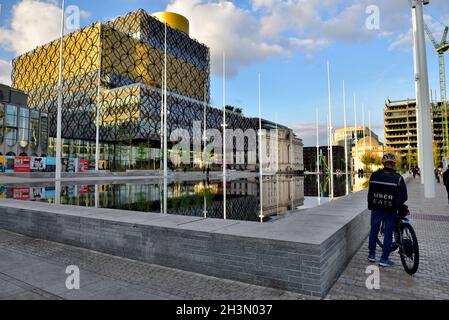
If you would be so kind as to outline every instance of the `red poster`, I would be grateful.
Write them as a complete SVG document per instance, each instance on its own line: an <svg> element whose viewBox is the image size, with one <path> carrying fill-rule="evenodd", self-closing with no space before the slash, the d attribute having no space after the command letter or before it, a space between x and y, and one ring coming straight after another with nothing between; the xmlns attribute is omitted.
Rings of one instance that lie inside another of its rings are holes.
<svg viewBox="0 0 449 320"><path fill-rule="evenodd" d="M14 172L19 172L17 173L24 172L29 172L32 170L30 169L31 163L31 157L23 157L19 156L14 158Z"/></svg>
<svg viewBox="0 0 449 320"><path fill-rule="evenodd" d="M81 185L79 188L79 194L81 195L85 195L89 193L89 189L88 185Z"/></svg>
<svg viewBox="0 0 449 320"><path fill-rule="evenodd" d="M79 172L83 172L88 171L88 166L89 164L87 159L80 159L79 162Z"/></svg>
<svg viewBox="0 0 449 320"><path fill-rule="evenodd" d="M14 188L13 189L13 199L16 200L26 200L24 201L30 200L30 188L28 187L16 187Z"/></svg>

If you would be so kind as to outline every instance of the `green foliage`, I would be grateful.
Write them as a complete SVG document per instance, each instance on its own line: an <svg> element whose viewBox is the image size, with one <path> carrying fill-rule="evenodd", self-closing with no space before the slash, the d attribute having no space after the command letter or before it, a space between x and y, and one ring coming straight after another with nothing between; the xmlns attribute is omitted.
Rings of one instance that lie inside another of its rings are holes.
<svg viewBox="0 0 449 320"><path fill-rule="evenodd" d="M365 167L365 171L370 171L371 167L374 166L382 166L382 158L373 154L374 153L369 152L367 153L366 153L362 156L361 161Z"/></svg>

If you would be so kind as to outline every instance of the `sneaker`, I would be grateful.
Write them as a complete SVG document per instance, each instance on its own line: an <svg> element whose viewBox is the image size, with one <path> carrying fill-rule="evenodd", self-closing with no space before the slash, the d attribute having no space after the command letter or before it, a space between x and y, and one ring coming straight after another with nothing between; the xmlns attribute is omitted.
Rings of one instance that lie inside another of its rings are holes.
<svg viewBox="0 0 449 320"><path fill-rule="evenodd" d="M371 255L371 253L368 257L368 261L372 263L375 263L376 262L375 255L376 254Z"/></svg>
<svg viewBox="0 0 449 320"><path fill-rule="evenodd" d="M387 260L381 259L379 263L379 266L384 267L393 267L395 265L393 261L391 260Z"/></svg>

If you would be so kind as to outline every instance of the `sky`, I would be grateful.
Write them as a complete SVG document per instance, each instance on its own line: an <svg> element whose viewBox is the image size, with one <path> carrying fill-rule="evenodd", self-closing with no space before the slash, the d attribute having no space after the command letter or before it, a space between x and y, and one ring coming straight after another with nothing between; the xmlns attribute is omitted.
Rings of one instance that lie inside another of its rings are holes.
<svg viewBox="0 0 449 320"><path fill-rule="evenodd" d="M75 6L80 11L80 27L102 20L109 20L140 8L149 12L172 11L185 15L190 21L190 35L210 48L212 80L211 95L213 105L220 107L223 100L222 83L223 79L222 56L226 51L226 103L244 109L244 115L258 117L258 75L261 75L262 117L293 127L306 146L316 145L316 110L319 110L320 144L327 144L326 133L328 108L327 61L330 65L332 117L334 128L342 127L344 123L343 100L343 80L346 86L347 118L348 125L355 124L353 96L356 95L358 124L362 125L362 103L365 111L365 126L369 124L370 113L372 128L382 139L383 135L383 110L386 100L414 98L415 93L411 25L411 11L407 0L240 0L236 1L214 0L66 0L66 7ZM13 58L59 37L61 0L0 0L0 83L10 84L10 63ZM439 42L445 25L449 25L449 0L431 0L425 9L425 21ZM438 56L428 40L427 51L430 87L439 94Z"/></svg>

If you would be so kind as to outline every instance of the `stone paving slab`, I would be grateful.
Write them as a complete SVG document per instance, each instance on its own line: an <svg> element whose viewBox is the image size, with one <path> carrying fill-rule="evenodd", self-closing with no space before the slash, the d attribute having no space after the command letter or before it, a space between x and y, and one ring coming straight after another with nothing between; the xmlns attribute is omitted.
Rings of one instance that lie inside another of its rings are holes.
<svg viewBox="0 0 449 320"><path fill-rule="evenodd" d="M15 300L41 299L108 300L186 300L201 299L224 300L263 300L270 299L301 300L305 297L296 293L231 281L149 264L117 257L71 246L31 238L6 231L0 229L0 299ZM80 290L71 291L64 288L66 279L65 268L70 265L76 265L80 267L81 286Z"/></svg>
<svg viewBox="0 0 449 320"><path fill-rule="evenodd" d="M380 269L380 290L368 290L365 285L367 277L365 273L367 267L371 264L367 261L368 249L368 242L366 242L354 257L329 293L326 299L391 299L395 300L404 299L438 299L445 300L449 299L449 221L441 221L445 219L436 219L432 217L449 217L449 207L446 190L442 184L436 184L436 199L424 199L423 186L416 180L408 184L409 199L408 203L412 214L412 222L417 234L420 251L420 263L418 272L414 276L410 276L404 272L398 253L393 253L391 257L396 264L393 268Z"/></svg>

